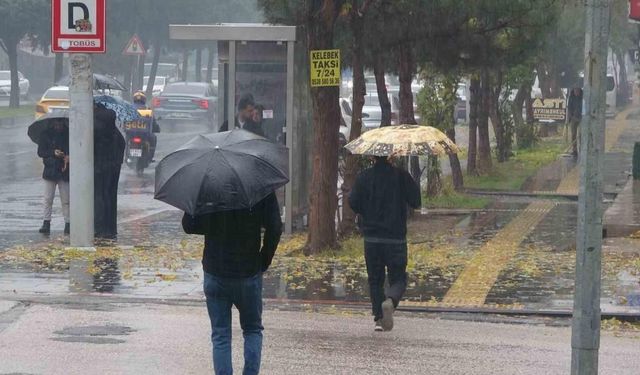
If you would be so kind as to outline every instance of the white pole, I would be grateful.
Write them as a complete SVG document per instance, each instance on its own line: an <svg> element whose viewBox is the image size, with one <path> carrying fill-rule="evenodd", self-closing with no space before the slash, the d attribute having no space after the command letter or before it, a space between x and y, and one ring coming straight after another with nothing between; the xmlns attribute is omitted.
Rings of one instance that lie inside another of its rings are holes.
<svg viewBox="0 0 640 375"><path fill-rule="evenodd" d="M94 158L93 97L93 79L91 67L91 57L87 54L70 54L70 68L71 84L69 89L70 99L69 125L70 171L70 214L71 224L70 243L72 247L92 248L94 244Z"/></svg>
<svg viewBox="0 0 640 375"><path fill-rule="evenodd" d="M294 183L298 189L297 181L294 177L293 160L294 162L294 149L293 145L294 139L293 109L294 81L294 42L290 40L287 44L287 81L286 85L287 89L286 96L286 144L289 149L289 176L290 180L285 189L285 233L290 235L293 231L293 195Z"/></svg>
<svg viewBox="0 0 640 375"><path fill-rule="evenodd" d="M583 118L581 123L580 162L580 182L577 235L576 275L572 327L572 352L571 375L598 375L598 356L599 352L601 315L600 306L602 235L603 165L605 138L606 83L608 46L610 25L611 0L587 0L586 7L585 62Z"/></svg>

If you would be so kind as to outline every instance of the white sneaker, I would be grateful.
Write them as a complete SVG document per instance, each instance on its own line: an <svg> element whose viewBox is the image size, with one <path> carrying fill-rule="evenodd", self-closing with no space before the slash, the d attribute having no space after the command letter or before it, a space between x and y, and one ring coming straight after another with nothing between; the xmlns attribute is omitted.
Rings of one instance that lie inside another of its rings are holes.
<svg viewBox="0 0 640 375"><path fill-rule="evenodd" d="M375 329L374 327L375 332L380 332L384 331L380 320L379 320L375 322Z"/></svg>

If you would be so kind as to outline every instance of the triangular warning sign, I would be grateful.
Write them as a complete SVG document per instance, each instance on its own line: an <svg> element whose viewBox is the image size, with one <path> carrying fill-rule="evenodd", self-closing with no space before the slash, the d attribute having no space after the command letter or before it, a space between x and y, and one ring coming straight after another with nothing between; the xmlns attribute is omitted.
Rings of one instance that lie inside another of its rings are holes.
<svg viewBox="0 0 640 375"><path fill-rule="evenodd" d="M129 41L123 52L124 55L143 55L145 54L145 50L143 45L141 41L137 35L134 35Z"/></svg>

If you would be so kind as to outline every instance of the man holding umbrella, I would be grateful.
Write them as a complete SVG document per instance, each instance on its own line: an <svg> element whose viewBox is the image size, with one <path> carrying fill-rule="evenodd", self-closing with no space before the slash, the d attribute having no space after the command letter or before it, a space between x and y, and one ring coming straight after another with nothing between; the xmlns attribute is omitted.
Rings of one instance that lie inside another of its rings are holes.
<svg viewBox="0 0 640 375"><path fill-rule="evenodd" d="M407 280L406 272L407 260L406 226L408 206L414 209L421 207L420 187L405 170L393 166L389 161L389 156L443 155L458 152L457 146L442 132L433 127L413 125L401 125L380 128L367 132L345 146L351 153L374 156L375 160L374 166L362 172L358 177L349 197L349 203L354 212L360 215L360 227L364 235L365 257L369 282L372 307L376 331L390 331L393 327L393 314L405 292ZM385 276L389 277L389 287L386 294L384 288Z"/></svg>
<svg viewBox="0 0 640 375"><path fill-rule="evenodd" d="M44 197L43 201L44 205L44 218L42 226L39 230L40 233L49 234L51 221L53 202L57 186L59 192L65 224L64 233L69 235L70 231L69 202L69 142L68 119L60 117L53 118L47 117L41 119L30 126L28 134L33 141L38 144L37 154L43 161L44 167L42 176L45 183Z"/></svg>
<svg viewBox="0 0 640 375"><path fill-rule="evenodd" d="M156 168L155 198L161 200L185 211L182 223L185 233L205 235L202 261L204 273L204 290L212 329L213 359L216 374L232 374L231 335L231 306L238 308L244 340L244 375L258 374L260 368L263 332L262 317L262 275L270 266L280 239L282 228L279 205L274 191L288 182L288 149L246 130L236 129L229 132L200 135L163 159Z"/></svg>
<svg viewBox="0 0 640 375"><path fill-rule="evenodd" d="M406 226L408 206L415 209L421 206L420 188L407 171L393 166L385 156L376 156L374 166L362 172L358 177L349 198L349 203L354 212L361 216L360 226L364 234L365 258L370 288L371 299L376 331L390 331L393 327L393 312L398 305L405 291L407 282L406 270L407 262ZM389 280L389 288L386 295L384 289L386 267Z"/></svg>

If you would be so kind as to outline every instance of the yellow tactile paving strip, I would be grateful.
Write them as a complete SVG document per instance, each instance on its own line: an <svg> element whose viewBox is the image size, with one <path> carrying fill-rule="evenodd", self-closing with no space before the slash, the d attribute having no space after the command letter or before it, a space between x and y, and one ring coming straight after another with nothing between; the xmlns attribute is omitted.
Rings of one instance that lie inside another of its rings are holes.
<svg viewBox="0 0 640 375"><path fill-rule="evenodd" d="M476 253L448 291L440 305L449 306L484 306L487 295L497 280L500 273L508 264L517 252L520 245L525 238L554 207L554 202L542 200L531 204L480 249ZM605 152L609 151L617 142L619 138L630 122L625 118L634 108L622 112L612 121L607 122L605 141ZM560 194L577 195L579 186L579 170L576 166L561 182L556 192ZM415 302L419 304L432 304L433 300L426 302Z"/></svg>
<svg viewBox="0 0 640 375"><path fill-rule="evenodd" d="M490 290L501 272L517 252L520 244L555 205L552 201L541 200L531 204L481 248L476 253L449 290L443 300L443 305L450 305L479 306L483 305Z"/></svg>

